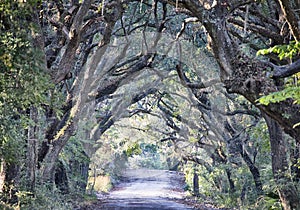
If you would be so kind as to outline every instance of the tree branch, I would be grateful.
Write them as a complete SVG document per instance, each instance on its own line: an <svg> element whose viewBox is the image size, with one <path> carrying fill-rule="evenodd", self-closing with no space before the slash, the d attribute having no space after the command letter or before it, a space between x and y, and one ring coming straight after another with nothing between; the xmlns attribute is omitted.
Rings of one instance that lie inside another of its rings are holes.
<svg viewBox="0 0 300 210"><path fill-rule="evenodd" d="M176 70L180 79L181 83L184 87L187 87L193 89L202 89L207 87L202 83L202 82L198 84L194 83L190 83L189 79L186 77L181 68L180 65L176 65Z"/></svg>
<svg viewBox="0 0 300 210"><path fill-rule="evenodd" d="M300 40L300 31L297 18L294 12L290 6L290 2L292 1L286 0L280 0L278 1L280 5L283 12L284 16L285 17L287 21L292 34L295 40L298 41Z"/></svg>
<svg viewBox="0 0 300 210"><path fill-rule="evenodd" d="M273 77L274 78L284 78L292 75L296 73L300 72L300 59L299 59L291 64L282 66L277 66L272 64L274 70Z"/></svg>
<svg viewBox="0 0 300 210"><path fill-rule="evenodd" d="M281 43L283 38L282 37L281 35L275 32L269 30L260 26L253 24L248 24L247 27L247 29L259 34L260 34L265 37L271 38L272 39L278 43ZM244 21L235 19L233 18L229 18L228 21L240 27L244 27Z"/></svg>

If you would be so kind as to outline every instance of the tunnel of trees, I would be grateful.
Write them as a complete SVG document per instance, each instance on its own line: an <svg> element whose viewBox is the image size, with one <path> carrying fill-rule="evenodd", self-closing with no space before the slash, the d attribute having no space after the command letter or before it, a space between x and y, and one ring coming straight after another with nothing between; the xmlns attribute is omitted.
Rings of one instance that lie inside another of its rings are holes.
<svg viewBox="0 0 300 210"><path fill-rule="evenodd" d="M125 163L135 156L151 157L154 161L147 163L146 158L138 162L142 166L151 165L155 168L165 168L184 171L191 192L201 200L209 200L219 206L253 209L299 209L300 155L300 81L300 1L274 0L100 0L49 0L3 0L0 4L0 82L0 175L1 205L26 207L42 205L63 205L67 195L86 193L89 175L94 168L117 176Z"/></svg>

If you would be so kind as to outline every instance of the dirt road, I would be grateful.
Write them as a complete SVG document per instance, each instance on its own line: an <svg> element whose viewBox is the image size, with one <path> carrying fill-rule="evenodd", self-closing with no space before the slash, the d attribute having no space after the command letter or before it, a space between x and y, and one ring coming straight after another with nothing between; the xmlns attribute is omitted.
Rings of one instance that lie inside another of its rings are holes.
<svg viewBox="0 0 300 210"><path fill-rule="evenodd" d="M169 171L163 170L156 170L138 169L136 170L131 170L127 171L124 175L124 181L119 185L110 193L106 199L102 200L101 205L98 209L113 210L120 210L118 209L127 210L158 210L163 209L176 210L193 209L191 207L179 202L184 198L185 194L182 188L184 183L182 181L182 176L176 172Z"/></svg>

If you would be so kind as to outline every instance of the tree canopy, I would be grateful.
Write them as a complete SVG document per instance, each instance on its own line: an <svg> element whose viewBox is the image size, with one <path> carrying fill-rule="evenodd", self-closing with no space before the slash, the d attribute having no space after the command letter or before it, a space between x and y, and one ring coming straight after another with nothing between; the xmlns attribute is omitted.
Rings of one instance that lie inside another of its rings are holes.
<svg viewBox="0 0 300 210"><path fill-rule="evenodd" d="M54 195L42 197L49 189L56 190L65 195L77 191L86 192L89 175L97 170L117 177L125 163L136 165L185 171L189 190L201 199L212 200L216 205L229 207L270 208L299 209L299 198L300 99L299 78L300 2L283 0L242 1L212 0L147 0L142 1L120 0L91 0L11 1L0 2L0 112L1 193L3 203L28 208L39 205L58 205ZM54 198L46 203L45 197Z"/></svg>

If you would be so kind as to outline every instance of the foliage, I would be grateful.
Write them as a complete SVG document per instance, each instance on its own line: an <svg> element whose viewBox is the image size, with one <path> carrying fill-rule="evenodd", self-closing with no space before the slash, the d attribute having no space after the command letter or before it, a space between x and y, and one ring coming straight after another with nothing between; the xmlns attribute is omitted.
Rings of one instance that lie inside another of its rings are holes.
<svg viewBox="0 0 300 210"><path fill-rule="evenodd" d="M50 190L48 186L44 185L40 185L36 190L36 193L34 197L31 192L26 192L22 191L18 192L19 202L19 207L20 209L29 210L36 210L43 209L47 210L54 209L64 209L69 210L73 209L72 204L72 200L67 198L66 196L62 195L60 191L56 189L52 190Z"/></svg>
<svg viewBox="0 0 300 210"><path fill-rule="evenodd" d="M199 175L200 194L221 206L232 207L241 206L247 209L254 208L255 204L261 208L274 208L278 206L278 199L268 196L276 192L276 185L272 179L271 157L266 125L261 121L257 123L259 116L250 114L254 111L250 104L238 99L235 95L228 95L222 85L213 84L203 89L187 88L178 78L175 67L181 61L182 71L192 84L198 84L219 78L219 69L216 62L203 46L211 42L206 35L215 30L205 30L204 25L213 27L215 22L210 21L209 9L203 16L203 21L186 23L184 32L178 40L173 39L183 27L180 23L190 16L188 11L181 15L181 9L176 7L176 11L169 5L154 0L152 5L144 1L128 3L122 10L123 15L113 28L109 28L113 16L117 17L118 2L95 2L84 19L84 26L68 32L79 11L77 4L72 6L74 2L56 1L49 2L37 0L25 1L13 1L5 0L0 3L0 134L0 157L9 163L26 161L26 141L28 130L36 126L42 131L34 131L48 148L58 146L52 137L62 140L70 124L73 123L77 133L73 137L66 136L58 158L57 168L62 168L66 171L68 186L72 192L84 191L88 172L94 189L101 190L99 182L105 183L105 191L109 188L127 167L148 167L158 169L177 169L182 167L186 175L187 189L193 190L194 174ZM25 209L70 209L69 200L54 186L43 186L45 183L37 183L35 195L20 187L18 194L21 207ZM292 99L295 104L300 104L299 87L299 75L295 75L286 81L284 90L262 97L259 102L266 105ZM250 33L254 20L259 22L260 18L248 18L248 14L244 14L245 7L252 6L243 4L243 8L236 8L231 18L241 21L245 19L243 41L245 54L252 55L251 44L246 44L249 39L261 45L265 41L254 33ZM280 45L257 52L261 55L272 53L278 54L280 59L292 59L299 54L300 44L292 41L289 45ZM97 48L109 39L114 40L108 51L121 48L118 39L124 36L127 41L134 41L128 49L117 55L111 52L104 59L94 62L93 58L105 53ZM259 170L265 194L257 199L251 168L242 157L245 153ZM44 67L53 73L72 73L73 78L65 79L54 85ZM43 35L45 49L40 50L33 46L32 34L36 32ZM34 22L32 14L33 8L42 2L42 10L38 13L41 23L39 32ZM150 88L158 89L156 93L146 97L133 104L136 94ZM77 89L85 88L80 78L84 73L84 79L97 79L89 84L93 90L82 90L82 94L76 94ZM155 40L159 54L150 58L144 56L152 47L153 35L160 39ZM82 100L82 115L73 116L72 102ZM60 72L57 66L64 68L64 56L69 59L71 67L64 72ZM265 1L260 1L263 5L260 15L268 15L271 11ZM25 182L26 167L20 163L21 185ZM33 108L38 110L38 123L31 119L30 114ZM241 26L230 25L231 32L239 33ZM60 118L70 116L81 120L77 122ZM182 157L189 159L180 165L178 160ZM103 134L102 128L106 125L112 126ZM165 34L149 34L162 29ZM39 159L38 167L48 164ZM93 65L98 67L90 78L89 73L93 71ZM81 35L79 43L75 43L77 34ZM36 172L38 182L41 179L38 168ZM69 103L62 109L62 100ZM131 36L135 31L138 35L133 40ZM97 94L104 96L94 100ZM69 52L74 52L74 55L65 56ZM65 51L71 46L75 47L69 51ZM106 70L106 64L113 67ZM113 122L114 126L104 123ZM139 67L132 72L132 67ZM111 29L113 35L108 37ZM86 97L89 102L84 105ZM110 121L104 121L107 116ZM99 135L93 135L100 130ZM239 20L239 13L243 14Z"/></svg>
<svg viewBox="0 0 300 210"><path fill-rule="evenodd" d="M298 55L299 55L300 51L300 42L292 41L289 44L285 45L276 45L273 47L266 49L259 50L257 53L257 55L266 55L272 53L273 53L277 54L280 60L288 58L291 59Z"/></svg>
<svg viewBox="0 0 300 210"><path fill-rule="evenodd" d="M264 105L268 105L271 103L278 103L284 101L288 99L293 99L295 105L296 104L300 104L300 83L299 79L300 77L300 73L296 73L287 80L286 82L283 90L275 92L257 99L259 103ZM259 50L256 55L264 55L268 54L273 53L277 54L280 60L285 59L287 58L291 60L296 56L300 55L300 42L295 41L291 41L289 44L285 45L277 45L271 48L267 49ZM296 124L295 123L294 127L299 126L300 122Z"/></svg>
<svg viewBox="0 0 300 210"><path fill-rule="evenodd" d="M300 104L300 89L299 87L300 83L299 78L300 80L300 74L298 73L294 75L286 82L285 88L281 91L275 92L268 95L260 98L259 101L261 104L266 105L270 104L271 103L276 103L287 100L288 99L293 99L295 104Z"/></svg>
<svg viewBox="0 0 300 210"><path fill-rule="evenodd" d="M52 98L53 95L49 94L54 87L48 74L44 68L43 55L39 49L35 48L32 38L29 34L37 32L35 26L31 21L32 9L39 1L29 1L25 4L20 1L1 1L0 6L0 101L0 159L6 163L8 167L18 167L22 173L21 178L15 171L13 175L22 180L15 180L18 186L5 186L8 188L13 187L13 190L21 190L17 195L21 203L31 200L32 193L21 191L27 187L26 178L25 166L27 156L26 152L26 141L28 137L28 130L32 127L47 126L44 118L40 117L45 113L45 107L49 107L57 100ZM37 139L37 143L41 140L43 135L43 129L36 131L34 135ZM31 110L35 109L37 113L37 122L31 119ZM5 195L1 194L2 197L5 201Z"/></svg>
<svg viewBox="0 0 300 210"><path fill-rule="evenodd" d="M277 210L281 210L282 208L282 206L279 199L274 198L266 196L261 196L258 200L254 208L252 209L260 209Z"/></svg>
<svg viewBox="0 0 300 210"><path fill-rule="evenodd" d="M142 152L142 148L141 150L140 146L138 142L134 142L132 143L129 145L128 145L126 150L125 151L127 157L132 157L134 155L140 155Z"/></svg>
<svg viewBox="0 0 300 210"><path fill-rule="evenodd" d="M289 79L286 83L286 84L285 88L281 91L276 92L266 96L259 98L259 102L264 105L268 105L270 103L276 103L281 101L285 101L286 99L290 98L294 99L295 103L299 104L300 102L299 77L300 77L299 73L298 73L289 78ZM291 59L300 54L300 42L293 41L289 43L291 44L285 45L277 45L273 47L272 48L259 50L256 55L266 55L272 53L273 53L277 54L280 59L284 59L288 58Z"/></svg>
<svg viewBox="0 0 300 210"><path fill-rule="evenodd" d="M28 36L28 30L31 28L21 28L27 22L25 21L30 12L30 7L11 1L1 2L0 8L2 20L0 26L1 31L0 36L0 115L1 123L0 121L1 150L0 155L8 161L12 161L12 156L14 156L14 145L20 145L21 140L23 139L21 130L25 129L33 123L30 119L27 112L32 106L41 107L44 105L49 105L49 99L46 92L53 87L47 74L41 67L41 60L40 53L32 47L31 41Z"/></svg>
<svg viewBox="0 0 300 210"><path fill-rule="evenodd" d="M270 152L270 146L268 129L266 124L264 120L261 119L257 124L256 126L249 129L249 135L250 139L254 146L254 149L256 149L259 151L258 156L260 158L259 161L260 162L264 160L267 162L261 162L263 163L269 163L270 159L270 157L265 157L265 154L269 152Z"/></svg>
<svg viewBox="0 0 300 210"><path fill-rule="evenodd" d="M163 159L164 154L161 154L161 153L158 146L154 144L142 142L141 140L140 145L140 153L138 154L136 154L130 158L129 159L129 166L133 168L141 167L142 168L161 169L166 169L167 167L165 162L164 164L164 157Z"/></svg>

